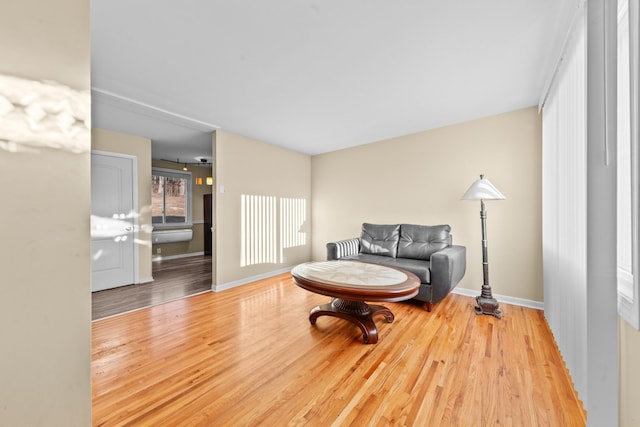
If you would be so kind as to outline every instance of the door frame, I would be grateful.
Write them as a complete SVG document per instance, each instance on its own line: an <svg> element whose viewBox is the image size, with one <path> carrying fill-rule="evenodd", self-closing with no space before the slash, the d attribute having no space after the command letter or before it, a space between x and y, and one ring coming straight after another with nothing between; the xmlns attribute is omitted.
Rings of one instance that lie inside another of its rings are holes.
<svg viewBox="0 0 640 427"><path fill-rule="evenodd" d="M104 156L130 159L132 162L132 197L133 223L134 228L133 233L134 248L133 253L133 260L134 284L140 284L139 259L139 216L138 183L138 157L136 156L113 152L92 149L90 155L94 154Z"/></svg>

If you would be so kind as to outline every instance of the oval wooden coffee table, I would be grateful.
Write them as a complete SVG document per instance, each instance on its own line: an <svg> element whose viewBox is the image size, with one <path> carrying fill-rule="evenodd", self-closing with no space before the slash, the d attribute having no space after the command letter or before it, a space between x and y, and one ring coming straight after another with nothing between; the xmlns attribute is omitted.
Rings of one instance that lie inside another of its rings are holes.
<svg viewBox="0 0 640 427"><path fill-rule="evenodd" d="M298 265L292 269L292 275L295 282L298 286L312 292L333 297L332 302L314 307L310 312L309 320L313 326L319 316L333 316L347 320L357 325L362 330L364 342L373 344L378 341L378 331L373 320L373 316L383 316L389 324L394 321L394 315L389 309L380 305L368 304L364 301L382 302L380 301L392 302L410 299L418 293L420 282L417 276L407 271L375 264L353 261L328 261L324 262L310 262Z"/></svg>

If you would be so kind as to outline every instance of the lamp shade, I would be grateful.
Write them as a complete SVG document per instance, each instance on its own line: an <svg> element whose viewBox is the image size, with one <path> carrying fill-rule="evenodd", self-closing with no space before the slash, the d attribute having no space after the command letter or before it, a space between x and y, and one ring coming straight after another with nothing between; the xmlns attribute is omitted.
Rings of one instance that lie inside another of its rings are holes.
<svg viewBox="0 0 640 427"><path fill-rule="evenodd" d="M482 175L480 175L480 179L477 180L473 183L462 197L462 200L502 200L507 199L491 182Z"/></svg>

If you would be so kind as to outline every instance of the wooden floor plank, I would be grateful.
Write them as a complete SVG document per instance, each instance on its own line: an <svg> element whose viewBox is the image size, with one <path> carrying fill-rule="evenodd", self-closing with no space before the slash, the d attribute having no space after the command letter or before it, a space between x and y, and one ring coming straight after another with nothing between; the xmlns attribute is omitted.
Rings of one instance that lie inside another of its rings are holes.
<svg viewBox="0 0 640 427"><path fill-rule="evenodd" d="M153 282L128 285L92 293L92 320L96 320L130 311L163 303L210 290L212 283L212 256L192 256L183 258L152 262Z"/></svg>
<svg viewBox="0 0 640 427"><path fill-rule="evenodd" d="M379 343L364 345L359 328L339 318L321 317L313 327L307 319L312 306L327 302L327 298L296 287L289 274L284 274L217 293L206 293L92 322L93 421L96 426L138 425L308 425L312 426L345 425L441 425L464 426L505 425L585 425L585 416L541 311L502 304L503 319L475 315L472 298L451 294L430 313L413 302L386 303L396 316L392 324L378 319Z"/></svg>

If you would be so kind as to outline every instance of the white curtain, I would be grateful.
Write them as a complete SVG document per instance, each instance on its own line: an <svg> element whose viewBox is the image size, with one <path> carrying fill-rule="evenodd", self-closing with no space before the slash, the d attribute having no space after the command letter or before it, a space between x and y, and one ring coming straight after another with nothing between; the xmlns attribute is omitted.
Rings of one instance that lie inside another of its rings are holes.
<svg viewBox="0 0 640 427"><path fill-rule="evenodd" d="M586 154L587 150L586 129L586 68L585 17L582 9L581 14L577 17L561 63L543 108L543 248L545 315L569 370L580 397L586 400L587 394L587 314L586 194Z"/></svg>
<svg viewBox="0 0 640 427"><path fill-rule="evenodd" d="M545 316L569 370L578 395L588 412L588 425L618 425L618 321L616 306L616 256L618 240L616 234L617 190L616 119L616 2L607 0L589 0L580 9L562 60L543 104L543 257L545 304Z"/></svg>

